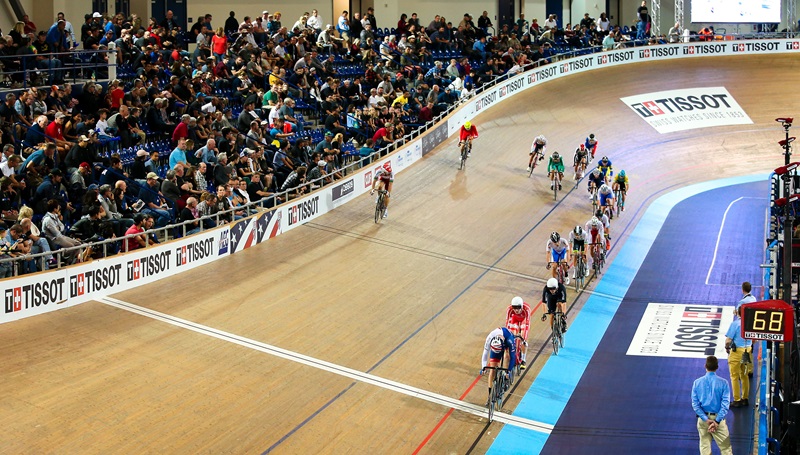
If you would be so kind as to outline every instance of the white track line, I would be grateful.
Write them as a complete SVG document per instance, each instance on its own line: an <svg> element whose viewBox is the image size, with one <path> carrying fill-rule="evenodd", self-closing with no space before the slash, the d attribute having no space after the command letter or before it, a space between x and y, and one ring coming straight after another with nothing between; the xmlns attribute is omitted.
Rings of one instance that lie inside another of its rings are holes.
<svg viewBox="0 0 800 455"><path fill-rule="evenodd" d="M253 340L142 307L110 297L102 297L99 301L104 304L137 314L225 341L336 374L355 380L380 387L461 411L479 416L486 416L487 410L483 407L369 374ZM507 424L549 435L553 429L553 425L535 421L503 413L495 412L494 420Z"/></svg>
<svg viewBox="0 0 800 455"><path fill-rule="evenodd" d="M711 273L715 264L722 233L728 213L732 206L737 202L743 199L767 199L762 197L739 197L731 202L726 209L724 213L720 227L718 233L711 265L710 264L705 282L708 286Z"/></svg>

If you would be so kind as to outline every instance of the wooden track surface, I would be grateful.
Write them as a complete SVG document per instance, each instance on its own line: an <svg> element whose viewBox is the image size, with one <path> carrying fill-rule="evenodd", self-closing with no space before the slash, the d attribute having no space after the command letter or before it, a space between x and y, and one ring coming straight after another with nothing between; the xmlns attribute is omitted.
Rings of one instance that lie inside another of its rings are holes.
<svg viewBox="0 0 800 455"><path fill-rule="evenodd" d="M266 243L184 274L113 296L120 300L270 345L456 399L466 392L476 379L484 337L501 323L512 296L521 295L535 306L545 278L545 241L551 230L565 232L591 217L584 183L574 190L574 182L565 177L563 196L556 206L541 168L529 179L524 169L531 139L542 132L549 139L548 152L563 151L570 162L573 149L592 131L599 137L599 155L608 155L631 179L626 213L611 226L617 249L649 203L669 190L700 181L773 170L784 162L776 142L784 136L774 117L798 115L800 63L795 56L711 58L648 63L598 70L546 83L486 111L473 121L481 131L466 170L459 172L454 137L397 178L388 220L379 225L372 223L374 201L366 196ZM449 408L97 302L0 326L3 393L1 399L2 453L264 453L410 453L414 451L445 415ZM754 121L753 125L704 129L661 135L642 121L618 98L663 90L724 85ZM481 453L487 449L501 424L486 425L486 419L457 410L435 433L420 453ZM551 351L545 345L505 408L511 412ZM545 341L549 327L535 319L530 336L530 361ZM486 399L484 379L463 399L480 406ZM570 297L574 315L584 300Z"/></svg>

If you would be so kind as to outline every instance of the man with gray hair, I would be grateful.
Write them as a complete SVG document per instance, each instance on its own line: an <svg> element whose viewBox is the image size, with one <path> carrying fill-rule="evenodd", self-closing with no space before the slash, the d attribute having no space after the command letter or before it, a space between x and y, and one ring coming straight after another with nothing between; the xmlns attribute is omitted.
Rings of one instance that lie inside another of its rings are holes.
<svg viewBox="0 0 800 455"><path fill-rule="evenodd" d="M189 124L192 117L188 114L183 114L181 117L181 121L175 128L172 134L172 139L173 143L177 143L180 139L184 138L188 138L189 134Z"/></svg>
<svg viewBox="0 0 800 455"><path fill-rule="evenodd" d="M198 203L197 199L193 197L189 197L186 202L186 206L180 211L179 223L186 223L182 227L186 235L192 235L200 231L200 222L198 219L198 214L197 207Z"/></svg>
<svg viewBox="0 0 800 455"><path fill-rule="evenodd" d="M230 179L230 169L228 165L228 161L226 153L220 153L217 157L219 163L214 169L214 179L215 185L227 185Z"/></svg>
<svg viewBox="0 0 800 455"><path fill-rule="evenodd" d="M197 150L195 157L199 159L203 163L207 164L208 166L212 166L217 164L217 155L218 151L215 139L207 139L206 145Z"/></svg>

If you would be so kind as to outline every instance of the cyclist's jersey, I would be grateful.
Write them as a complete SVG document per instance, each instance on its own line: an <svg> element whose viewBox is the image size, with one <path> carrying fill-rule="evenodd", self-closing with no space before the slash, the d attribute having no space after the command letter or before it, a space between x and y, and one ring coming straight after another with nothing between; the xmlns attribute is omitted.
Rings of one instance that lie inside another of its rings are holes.
<svg viewBox="0 0 800 455"><path fill-rule="evenodd" d="M548 167L548 172L557 171L555 172L563 173L564 171L564 165L562 157L557 160L556 160L551 156L549 160Z"/></svg>
<svg viewBox="0 0 800 455"><path fill-rule="evenodd" d="M605 163L601 162L603 161L598 162L598 166L597 164L598 169L600 169L602 174L607 177L611 175L612 168L612 164L611 160L609 160Z"/></svg>
<svg viewBox="0 0 800 455"><path fill-rule="evenodd" d="M390 183L394 181L394 174L392 170L392 172L388 172L382 167L375 172L374 181L379 179L386 183Z"/></svg>
<svg viewBox="0 0 800 455"><path fill-rule="evenodd" d="M525 302L523 302L522 309L518 315L514 310L512 306L508 306L507 312L506 327L510 329L514 329L518 330L524 339L527 339L530 323L531 307Z"/></svg>
<svg viewBox="0 0 800 455"><path fill-rule="evenodd" d="M618 175L614 178L613 182L616 183L623 185L627 187L628 183L628 178L627 174L625 177L620 177L620 175Z"/></svg>
<svg viewBox="0 0 800 455"><path fill-rule="evenodd" d="M489 354L491 349L490 344L492 339L499 336L503 341L503 350L509 350L509 364L508 369L511 370L515 365L516 357L516 353L514 340L514 336L507 328L503 327L501 328L497 328L490 332L486 339L482 357L482 368L485 368L489 359ZM500 358L502 360L502 352Z"/></svg>
<svg viewBox="0 0 800 455"><path fill-rule="evenodd" d="M537 136L533 141L531 145L531 154L537 151L538 150L543 151L547 143L546 137L545 139L544 136Z"/></svg>
<svg viewBox="0 0 800 455"><path fill-rule="evenodd" d="M573 250L582 250L585 242L586 236L586 231L580 236L576 235L574 230L570 232L569 239L569 243L572 247Z"/></svg>
<svg viewBox="0 0 800 455"><path fill-rule="evenodd" d="M542 302L546 303L548 307L548 312L552 312L556 309L556 304L566 302L567 296L566 289L563 284L559 283L558 288L555 293L551 293L546 286L542 292Z"/></svg>
<svg viewBox="0 0 800 455"><path fill-rule="evenodd" d="M591 238L591 243L595 243L599 241L598 236L604 232L604 224L602 220L599 220L599 225L593 225L590 219L585 226L585 231Z"/></svg>
<svg viewBox="0 0 800 455"><path fill-rule="evenodd" d="M462 124L460 131L460 142L464 142L467 138L476 138L478 137L478 133L477 129L475 125L472 125L470 129L466 130Z"/></svg>
<svg viewBox="0 0 800 455"><path fill-rule="evenodd" d="M600 195L607 196L613 196L613 189L609 186L604 184L599 186L598 190L598 194Z"/></svg>
<svg viewBox="0 0 800 455"><path fill-rule="evenodd" d="M607 229L610 227L610 220L607 214L605 213L603 213L601 217L599 219L602 223L604 228Z"/></svg>
<svg viewBox="0 0 800 455"><path fill-rule="evenodd" d="M595 151L597 146L598 142L597 140L592 140L591 141L589 137L587 137L584 144L587 150Z"/></svg>
<svg viewBox="0 0 800 455"><path fill-rule="evenodd" d="M605 182L605 178L601 171L601 173L597 176L596 177L594 173L590 173L588 177L589 185L594 184L594 186L598 188Z"/></svg>
<svg viewBox="0 0 800 455"><path fill-rule="evenodd" d="M587 148L582 150L579 146L575 151L574 158L574 164L576 165L588 156L588 152Z"/></svg>
<svg viewBox="0 0 800 455"><path fill-rule="evenodd" d="M546 252L553 251L560 254L565 251L569 246L565 238L561 237L557 243L555 243L549 238L546 247Z"/></svg>

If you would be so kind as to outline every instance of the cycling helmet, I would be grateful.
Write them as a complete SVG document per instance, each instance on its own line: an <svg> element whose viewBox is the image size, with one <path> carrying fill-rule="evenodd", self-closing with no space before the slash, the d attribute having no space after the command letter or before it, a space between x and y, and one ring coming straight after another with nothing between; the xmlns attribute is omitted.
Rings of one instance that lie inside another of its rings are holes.
<svg viewBox="0 0 800 455"><path fill-rule="evenodd" d="M511 304L512 307L519 308L523 306L523 302L524 303L522 298L518 296L517 296L513 298Z"/></svg>
<svg viewBox="0 0 800 455"><path fill-rule="evenodd" d="M490 344L490 348L492 352L497 353L501 352L503 349L503 339L499 337L495 337L491 339Z"/></svg>
<svg viewBox="0 0 800 455"><path fill-rule="evenodd" d="M383 167L386 171L391 173L392 171L391 162L389 161L384 164Z"/></svg>
<svg viewBox="0 0 800 455"><path fill-rule="evenodd" d="M595 137L594 133L592 133L589 135L589 139L594 139Z"/></svg>
<svg viewBox="0 0 800 455"><path fill-rule="evenodd" d="M559 233L554 231L554 232L551 233L550 238L553 243L558 243L560 239L560 235Z"/></svg>
<svg viewBox="0 0 800 455"><path fill-rule="evenodd" d="M611 189L607 184L603 183L600 187L599 190L601 193L608 194L611 190Z"/></svg>
<svg viewBox="0 0 800 455"><path fill-rule="evenodd" d="M618 174L618 176L624 178L626 174L625 171L626 170L620 170Z"/></svg>
<svg viewBox="0 0 800 455"><path fill-rule="evenodd" d="M542 144L546 143L546 138L542 135L540 135L536 137L536 141L542 143Z"/></svg>
<svg viewBox="0 0 800 455"><path fill-rule="evenodd" d="M595 226L599 226L602 224L598 217L597 216L593 216L590 222L591 225Z"/></svg>
<svg viewBox="0 0 800 455"><path fill-rule="evenodd" d="M593 172L593 174L596 178L597 177L600 175L601 171L597 168L595 168Z"/></svg>
<svg viewBox="0 0 800 455"><path fill-rule="evenodd" d="M558 159L560 158L560 154L557 152L553 152L552 157L554 159Z"/></svg>
<svg viewBox="0 0 800 455"><path fill-rule="evenodd" d="M585 150L585 144L580 144L580 146L579 147L581 151Z"/></svg>
<svg viewBox="0 0 800 455"><path fill-rule="evenodd" d="M554 278L549 278L547 282L546 287L550 289L556 289L558 286L558 281Z"/></svg>
<svg viewBox="0 0 800 455"><path fill-rule="evenodd" d="M607 156L604 156L601 160L601 161L606 162L610 161L609 160Z"/></svg>
<svg viewBox="0 0 800 455"><path fill-rule="evenodd" d="M470 130L472 125L470 121L466 121L464 124L464 127L466 130Z"/></svg>
<svg viewBox="0 0 800 455"><path fill-rule="evenodd" d="M579 225L574 228L574 234L579 237L582 237L584 234L583 228Z"/></svg>
<svg viewBox="0 0 800 455"><path fill-rule="evenodd" d="M595 216L599 219L601 219L603 216L602 210L598 209L597 211L596 209Z"/></svg>

